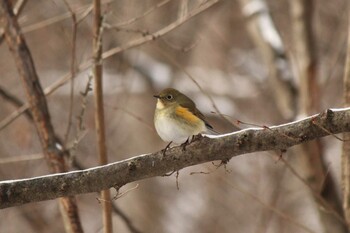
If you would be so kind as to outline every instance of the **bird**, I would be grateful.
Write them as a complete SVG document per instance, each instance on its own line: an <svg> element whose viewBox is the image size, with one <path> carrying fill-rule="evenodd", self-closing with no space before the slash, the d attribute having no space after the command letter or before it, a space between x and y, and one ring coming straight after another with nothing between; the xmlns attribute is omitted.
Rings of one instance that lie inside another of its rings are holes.
<svg viewBox="0 0 350 233"><path fill-rule="evenodd" d="M164 150L165 152L170 146L172 142L183 145L184 150L192 136L192 142L197 134L199 137L203 132L207 132L209 130L215 132L212 126L206 121L205 117L197 108L195 103L187 96L174 88L166 88L158 94L153 96L158 99L157 100L154 117L154 123L156 131L162 140L169 143Z"/></svg>

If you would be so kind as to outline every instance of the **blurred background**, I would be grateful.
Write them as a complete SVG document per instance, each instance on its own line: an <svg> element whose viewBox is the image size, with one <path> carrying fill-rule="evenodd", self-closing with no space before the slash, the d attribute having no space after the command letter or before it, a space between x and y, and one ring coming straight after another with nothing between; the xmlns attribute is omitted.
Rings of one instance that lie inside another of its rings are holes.
<svg viewBox="0 0 350 233"><path fill-rule="evenodd" d="M217 131L225 133L253 126L270 126L284 123L331 108L343 107L342 87L346 50L348 3L344 0L285 1L271 0L222 0L195 16L189 17L192 12L213 1L195 0L104 0L103 4L103 51L119 47L122 51L103 60L104 103L107 145L109 163L164 149L166 144L157 135L152 123L156 100L152 96L167 87L174 87L192 98ZM341 142L332 136L287 150L280 159L280 151L254 153L235 157L224 167L217 167L220 161L186 168L180 171L177 185L175 176L151 178L123 186L121 191L132 190L113 203L117 211L113 213L114 232L223 232L267 233L280 232L347 232L343 224L341 207L340 166ZM48 92L58 83L63 82L47 98L52 122L57 133L68 148L72 148L72 157L84 168L95 167L98 163L95 128L93 90L82 96L88 84L92 68L85 66L92 60L92 2L83 0L26 0L18 18L43 88ZM28 101L12 55L5 41L0 44L0 129L0 180L35 177L49 173L35 128L25 113L10 122L8 120L21 105ZM65 232L57 203L53 200L5 209L0 211L0 232ZM102 232L101 204L96 200L98 193L77 196L79 212L84 230L89 233ZM185 23L166 33L162 31L181 21ZM144 39L145 43L126 49L131 43ZM147 42L145 36L159 33L159 37ZM73 72L74 79L66 79ZM76 24L72 18L72 14L76 16ZM71 39L76 32L76 40ZM237 120L245 122L237 125ZM73 111L70 118L71 103ZM72 165L71 170L78 169Z"/></svg>

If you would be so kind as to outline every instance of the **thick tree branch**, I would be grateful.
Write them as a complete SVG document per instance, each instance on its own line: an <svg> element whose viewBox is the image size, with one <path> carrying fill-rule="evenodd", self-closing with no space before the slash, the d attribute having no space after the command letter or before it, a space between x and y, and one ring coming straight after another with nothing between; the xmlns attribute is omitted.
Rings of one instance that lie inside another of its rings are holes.
<svg viewBox="0 0 350 233"><path fill-rule="evenodd" d="M279 150L283 151L292 146L299 144L318 138L334 134L350 131L350 108L341 109L327 110L326 112L316 115L291 123L273 127L260 129L256 128L247 129L225 135L205 137L192 143L186 147L185 151L180 147L176 147L169 149L165 155L161 152L137 156L129 159L85 170L45 176L28 179L5 181L0 182L0 208L5 208L20 205L27 203L53 199L60 197L100 191L101 190L113 187L117 189L128 183L157 176L162 176L168 172L181 169L190 166L216 160L227 161L233 157L243 154L254 152L272 150Z"/></svg>

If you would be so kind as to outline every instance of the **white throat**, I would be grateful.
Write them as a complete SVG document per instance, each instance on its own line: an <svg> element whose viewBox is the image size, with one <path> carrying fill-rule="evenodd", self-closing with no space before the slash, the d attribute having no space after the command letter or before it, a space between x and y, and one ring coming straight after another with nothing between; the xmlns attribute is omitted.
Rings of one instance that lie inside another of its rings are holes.
<svg viewBox="0 0 350 233"><path fill-rule="evenodd" d="M164 107L164 105L160 99L157 100L156 108L159 109L163 109Z"/></svg>

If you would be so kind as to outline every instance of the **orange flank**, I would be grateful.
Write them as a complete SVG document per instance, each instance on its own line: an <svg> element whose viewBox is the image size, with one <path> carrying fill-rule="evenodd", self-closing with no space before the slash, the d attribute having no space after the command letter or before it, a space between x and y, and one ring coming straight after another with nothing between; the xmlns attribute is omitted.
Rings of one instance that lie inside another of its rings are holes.
<svg viewBox="0 0 350 233"><path fill-rule="evenodd" d="M177 115L185 120L195 124L201 121L201 119L199 118L186 108L179 106L180 107L176 107L176 112L175 110L176 115Z"/></svg>

